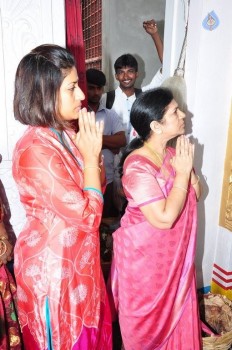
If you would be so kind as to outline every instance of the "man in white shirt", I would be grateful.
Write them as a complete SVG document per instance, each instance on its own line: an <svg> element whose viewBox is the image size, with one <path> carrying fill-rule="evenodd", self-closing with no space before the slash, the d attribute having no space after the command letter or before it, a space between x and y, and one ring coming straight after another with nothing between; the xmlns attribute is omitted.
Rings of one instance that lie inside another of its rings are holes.
<svg viewBox="0 0 232 350"><path fill-rule="evenodd" d="M97 121L104 120L103 145L102 153L104 156L104 162L106 174L106 184L107 184L104 196L103 218L118 218L119 214L118 208L114 205L114 190L113 186L114 174L114 159L116 154L119 153L121 147L126 146L126 139L124 129L119 117L114 110L106 109L100 102L106 82L105 76L103 72L93 68L89 68L86 72L87 87L88 109L95 112Z"/></svg>
<svg viewBox="0 0 232 350"><path fill-rule="evenodd" d="M134 85L138 76L138 65L137 61L134 56L128 54L124 54L118 58L115 62L114 66L115 72L115 76L119 83L118 89L109 92L102 96L102 105L106 106L106 108L112 108L118 115L122 121L128 142L136 136L135 130L132 130L130 123L130 113L132 105L139 93L146 90L160 86L163 80L161 69L156 73L149 85L142 87L142 89L136 89ZM153 20L143 22L143 26L146 32L150 34L155 44L159 58L162 64L163 54L163 44L161 39L159 35L157 26L154 20Z"/></svg>
<svg viewBox="0 0 232 350"><path fill-rule="evenodd" d="M131 127L130 120L130 113L132 105L138 95L143 91L153 88L159 87L162 83L163 79L162 72L162 67L154 76L150 84L139 89L135 89L135 83L138 76L138 63L134 56L130 54L124 54L117 59L114 64L115 76L119 83L118 89L103 94L101 101L101 105L116 112L122 123L126 134L127 144L136 136L135 130ZM114 187L115 199L119 212L123 215L126 204L126 200L121 194L121 181L118 169L118 165L121 156L121 152L115 156L114 163L115 172L114 173ZM163 44L158 32L158 29L155 20L152 20L143 22L143 26L147 33L150 34L154 42L159 58L162 64L163 58Z"/></svg>

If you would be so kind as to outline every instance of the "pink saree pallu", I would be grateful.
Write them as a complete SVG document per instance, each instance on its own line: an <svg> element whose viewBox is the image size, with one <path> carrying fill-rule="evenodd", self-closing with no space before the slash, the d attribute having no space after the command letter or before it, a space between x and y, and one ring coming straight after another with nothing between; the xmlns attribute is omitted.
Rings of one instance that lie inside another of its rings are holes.
<svg viewBox="0 0 232 350"><path fill-rule="evenodd" d="M159 199L161 195L159 190L154 188L141 190L141 185L137 186L139 193L134 197L139 205L137 206L130 193L131 187L136 188L136 179L131 180L128 175L124 181L124 189L129 199L129 203L125 214L121 222L121 226L114 234L114 260L111 273L111 282L114 304L118 312L121 331L125 350L201 350L200 326L196 293L194 260L196 239L196 201L194 189L190 188L184 209L176 222L171 229L157 229L147 222L138 207L150 200L149 195ZM148 176L146 170L140 177L146 185L151 184L152 167ZM140 162L142 157L137 157L137 164L135 164L135 156L130 156L133 160L133 168L140 167L141 172L144 167ZM166 182L167 193L171 187ZM170 185L174 179L170 178Z"/></svg>

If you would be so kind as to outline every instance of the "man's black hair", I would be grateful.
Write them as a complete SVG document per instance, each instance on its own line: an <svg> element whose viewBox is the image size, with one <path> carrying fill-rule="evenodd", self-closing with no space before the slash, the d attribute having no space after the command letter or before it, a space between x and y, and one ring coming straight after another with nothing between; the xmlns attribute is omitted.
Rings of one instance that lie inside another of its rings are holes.
<svg viewBox="0 0 232 350"><path fill-rule="evenodd" d="M94 68L91 68L86 71L86 75L87 83L99 86L100 87L101 87L105 86L106 82L106 78L103 72L99 70Z"/></svg>
<svg viewBox="0 0 232 350"><path fill-rule="evenodd" d="M117 59L114 64L115 73L117 74L117 70L122 68L125 67L129 67L134 68L137 73L138 69L138 63L134 56L133 56L130 54L124 54L117 58Z"/></svg>

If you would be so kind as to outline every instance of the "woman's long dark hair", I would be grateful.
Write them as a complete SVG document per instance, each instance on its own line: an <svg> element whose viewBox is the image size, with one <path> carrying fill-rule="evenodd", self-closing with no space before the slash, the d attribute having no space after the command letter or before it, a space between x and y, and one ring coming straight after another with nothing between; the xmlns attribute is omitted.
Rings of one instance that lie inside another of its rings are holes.
<svg viewBox="0 0 232 350"><path fill-rule="evenodd" d="M130 122L133 127L137 131L138 136L130 142L124 150L119 164L119 172L122 177L123 165L125 160L129 154L133 151L142 147L145 141L149 138L151 133L151 129L150 125L152 121L161 122L167 107L173 99L173 94L169 89L163 88L158 88L149 90L139 95L133 104L130 115Z"/></svg>

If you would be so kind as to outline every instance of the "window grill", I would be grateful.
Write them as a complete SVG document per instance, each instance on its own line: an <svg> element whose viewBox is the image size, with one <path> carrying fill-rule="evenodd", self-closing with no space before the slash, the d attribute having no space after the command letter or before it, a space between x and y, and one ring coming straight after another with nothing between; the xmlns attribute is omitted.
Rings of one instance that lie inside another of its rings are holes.
<svg viewBox="0 0 232 350"><path fill-rule="evenodd" d="M83 35L85 46L85 57L86 69L91 68L96 68L101 70L102 64L102 0L82 0L82 17Z"/></svg>

